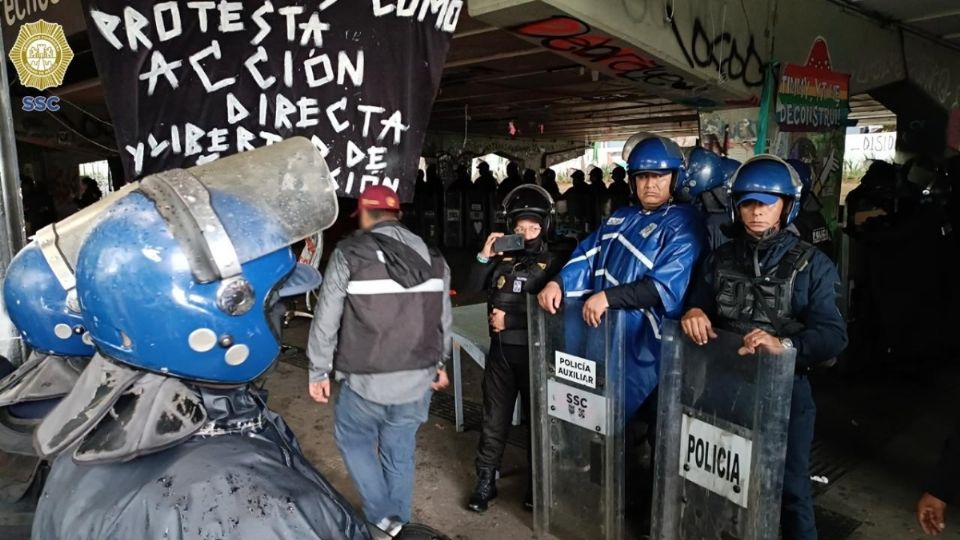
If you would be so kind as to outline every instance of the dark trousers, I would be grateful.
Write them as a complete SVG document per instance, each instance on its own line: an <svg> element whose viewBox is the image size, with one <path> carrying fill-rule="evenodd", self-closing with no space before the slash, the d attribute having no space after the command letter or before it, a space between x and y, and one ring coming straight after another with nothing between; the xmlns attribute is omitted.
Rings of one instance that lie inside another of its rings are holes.
<svg viewBox="0 0 960 540"><path fill-rule="evenodd" d="M506 444L506 439L511 425L516 397L520 394L523 410L529 416L530 398L529 352L527 346L501 344L500 337L496 336L491 339L490 349L487 359L482 383L483 399L483 421L476 462L478 467L499 469Z"/></svg>
<svg viewBox="0 0 960 540"><path fill-rule="evenodd" d="M810 383L808 377L797 377L794 383L789 424L782 501L781 527L784 540L817 540L810 475L810 458L816 413L816 408L813 398Z"/></svg>

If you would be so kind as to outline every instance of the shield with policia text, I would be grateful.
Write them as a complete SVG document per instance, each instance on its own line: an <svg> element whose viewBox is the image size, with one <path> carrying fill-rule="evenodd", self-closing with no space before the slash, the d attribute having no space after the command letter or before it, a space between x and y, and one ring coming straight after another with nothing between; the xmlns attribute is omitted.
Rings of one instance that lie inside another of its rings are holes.
<svg viewBox="0 0 960 540"><path fill-rule="evenodd" d="M185 168L299 135L311 140L322 152L340 196L354 197L370 185L387 185L398 191L403 203L412 200L421 149L451 38L464 6L464 0L316 0L224 1L82 0L89 34L128 181L173 168Z"/></svg>
<svg viewBox="0 0 960 540"><path fill-rule="evenodd" d="M589 327L582 319L583 302L565 299L562 310L553 316L541 309L532 295L529 303L532 458L534 490L534 527L537 538L623 539L624 495L624 328L622 311L609 310L598 328Z"/></svg>
<svg viewBox="0 0 960 540"><path fill-rule="evenodd" d="M741 336L718 329L719 337L700 347L685 336L675 320L663 324L653 516L653 538L659 540L763 540L778 537L781 497L789 415L795 365L795 350L778 355L763 352L740 357Z"/></svg>

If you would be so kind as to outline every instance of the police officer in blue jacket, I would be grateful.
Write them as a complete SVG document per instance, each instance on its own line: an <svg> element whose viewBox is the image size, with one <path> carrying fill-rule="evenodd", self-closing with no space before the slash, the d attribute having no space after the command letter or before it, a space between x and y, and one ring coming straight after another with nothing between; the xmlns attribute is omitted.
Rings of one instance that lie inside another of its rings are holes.
<svg viewBox="0 0 960 540"><path fill-rule="evenodd" d="M625 414L629 419L647 402L652 404L644 410L653 409L654 400L648 399L657 387L660 349L660 327L664 317L679 317L693 268L705 246L702 219L698 211L689 204L675 204L672 199L675 191L685 182L685 165L681 149L672 141L662 137L652 136L638 143L628 157L628 174L640 206L622 207L612 214L599 229L579 244L561 273L543 289L538 298L541 308L556 314L564 298L575 299L587 298L581 315L587 324L597 327L607 309L623 309L626 334L625 370L627 375Z"/></svg>
<svg viewBox="0 0 960 540"><path fill-rule="evenodd" d="M797 352L797 369L791 405L783 490L781 528L785 539L811 540L817 538L809 473L810 453L814 430L815 406L807 376L812 368L838 355L847 345L846 325L837 307L840 281L836 268L825 254L787 230L800 211L801 183L795 170L776 156L760 155L750 159L738 170L733 181L731 194L734 204L735 238L718 249L705 260L701 275L692 286L687 311L681 322L685 333L698 344L705 344L717 335L712 328L716 327L744 334L740 355L754 354L758 350L780 353L791 348Z"/></svg>

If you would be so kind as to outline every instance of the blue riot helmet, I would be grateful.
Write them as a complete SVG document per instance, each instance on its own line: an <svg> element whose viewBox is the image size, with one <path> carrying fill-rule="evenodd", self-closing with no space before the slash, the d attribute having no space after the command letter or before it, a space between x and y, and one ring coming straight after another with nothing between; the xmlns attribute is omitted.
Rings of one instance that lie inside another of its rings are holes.
<svg viewBox="0 0 960 540"><path fill-rule="evenodd" d="M10 263L3 284L3 299L9 316L25 343L33 349L43 353L64 356L91 356L95 353L92 344L85 335L85 329L75 292L69 293L61 285L36 242L32 242L19 252Z"/></svg>
<svg viewBox="0 0 960 540"><path fill-rule="evenodd" d="M784 228L794 221L800 210L800 202L802 191L802 184L796 171L786 162L779 157L767 154L761 154L748 159L737 171L734 176L731 189L733 219L736 223L740 218L737 209L741 203L747 200L757 200L765 204L773 204L777 197L784 199L784 209L781 219L781 227Z"/></svg>
<svg viewBox="0 0 960 540"><path fill-rule="evenodd" d="M686 174L686 179L675 194L678 199L685 202L695 201L704 193L724 184L725 178L721 157L709 150L698 146L692 149L687 159Z"/></svg>
<svg viewBox="0 0 960 540"><path fill-rule="evenodd" d="M176 169L145 178L138 189L111 206L83 242L77 262L77 285L87 327L96 346L106 356L135 367L194 381L230 384L246 383L265 373L280 351L277 308L283 284L298 266L289 245L331 225L337 217L336 189L322 156L308 140L299 137L186 170Z"/></svg>
<svg viewBox="0 0 960 540"><path fill-rule="evenodd" d="M725 181L729 184L737 170L743 163L738 160L727 157L721 157L721 165L724 175Z"/></svg>
<svg viewBox="0 0 960 540"><path fill-rule="evenodd" d="M812 170L809 164L798 159L787 159L786 161L797 173L802 185L802 199L805 200L812 191Z"/></svg>
<svg viewBox="0 0 960 540"><path fill-rule="evenodd" d="M631 189L635 189L635 175L644 172L657 172L661 173L672 172L674 176L672 191L676 192L684 183L686 175L684 157L681 149L675 142L667 138L659 136L652 136L637 143L631 151L627 160L627 168L630 181Z"/></svg>
<svg viewBox="0 0 960 540"><path fill-rule="evenodd" d="M27 344L37 352L61 356L93 356L94 348L86 335L75 288L74 266L79 243L104 209L130 191L131 186L111 194L92 205L56 223L48 225L37 232L35 240L18 253L9 266L3 287L5 305L12 321Z"/></svg>

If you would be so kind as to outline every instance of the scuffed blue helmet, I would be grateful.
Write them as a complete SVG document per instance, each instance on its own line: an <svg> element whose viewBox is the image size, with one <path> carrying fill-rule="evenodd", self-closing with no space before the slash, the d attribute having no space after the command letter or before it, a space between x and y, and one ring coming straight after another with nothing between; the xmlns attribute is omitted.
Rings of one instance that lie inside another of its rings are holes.
<svg viewBox="0 0 960 540"><path fill-rule="evenodd" d="M305 139L299 138L189 169L169 171L146 178L139 188L108 208L82 244L76 264L77 287L88 330L99 351L109 357L135 367L195 381L240 385L259 377L270 367L280 351L281 286L298 265L288 245L331 224L337 216L335 189L320 153Z"/></svg>
<svg viewBox="0 0 960 540"><path fill-rule="evenodd" d="M278 299L274 290L293 270L296 262L291 250L284 248L243 264L240 276L206 283L198 282L192 271L188 255L150 199L141 193L133 193L113 206L84 242L77 264L77 278L80 300L92 339L103 353L112 358L140 368L193 380L228 383L243 383L255 379L271 365L280 349L278 329L271 326L270 310Z"/></svg>
<svg viewBox="0 0 960 540"><path fill-rule="evenodd" d="M800 210L800 199L802 191L802 184L796 171L787 163L777 156L766 154L761 154L748 159L737 171L734 176L731 189L733 217L734 221L739 221L740 217L737 209L741 201L748 197L766 202L764 195L784 198L784 209L781 219L781 226L785 227L794 221Z"/></svg>
<svg viewBox="0 0 960 540"><path fill-rule="evenodd" d="M713 152L701 147L694 147L687 158L686 178L680 188L675 194L680 200L689 202L695 200L703 193L722 185L725 180L721 157Z"/></svg>
<svg viewBox="0 0 960 540"><path fill-rule="evenodd" d="M637 143L631 151L627 160L627 168L631 186L635 185L633 179L636 174L644 172L674 173L674 184L671 190L675 192L684 184L686 174L684 157L679 145L667 138L659 136L652 136Z"/></svg>
<svg viewBox="0 0 960 540"><path fill-rule="evenodd" d="M3 284L3 298L8 315L26 344L39 352L63 356L93 356L94 348L85 333L85 327L75 295L70 297L57 278L37 244L33 241L15 256L8 267Z"/></svg>
<svg viewBox="0 0 960 540"><path fill-rule="evenodd" d="M812 170L809 164L798 159L787 159L786 161L797 173L802 185L802 198L806 198L807 195L811 193L812 187Z"/></svg>
<svg viewBox="0 0 960 540"><path fill-rule="evenodd" d="M725 181L729 184L733 177L733 176L742 164L739 160L727 157L721 157L721 165L724 175Z"/></svg>

